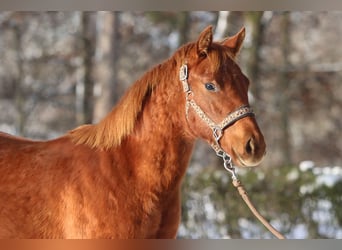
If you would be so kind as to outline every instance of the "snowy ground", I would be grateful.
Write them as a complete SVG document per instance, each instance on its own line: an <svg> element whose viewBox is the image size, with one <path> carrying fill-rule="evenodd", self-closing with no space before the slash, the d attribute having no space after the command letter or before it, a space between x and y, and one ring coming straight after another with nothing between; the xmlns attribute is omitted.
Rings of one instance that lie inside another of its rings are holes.
<svg viewBox="0 0 342 250"><path fill-rule="evenodd" d="M342 228L339 224L333 210L333 205L329 197L321 196L318 198L310 195L323 188L332 188L337 183L342 180L342 167L338 166L329 166L323 167L317 166L311 161L303 161L296 167L291 168L285 177L289 183L295 183L301 176L305 175L309 176L313 180L304 184L299 187L299 197L305 197L300 213L317 225L317 230L322 237L342 239ZM218 227L214 222L222 218L223 221L225 215L215 209L215 202L210 199L210 190L205 189L201 190L201 194L197 194L189 200L189 212L189 219L186 226L182 223L179 230L179 236L183 237L200 238L204 237L213 238L230 238L225 228ZM253 238L274 238L269 232L265 231L261 224L252 222L244 218L240 218L238 222L242 236L244 239ZM286 237L292 239L305 239L310 238L309 229L307 223L299 222L291 226L290 232L286 233ZM276 218L270 222L276 228L282 231L284 219ZM264 177L264 173L258 171L257 176L261 181ZM229 181L228 175L222 177L222 181ZM239 170L238 175L243 176L246 172ZM196 223L199 217L206 218ZM335 196L338 196L335 191Z"/></svg>

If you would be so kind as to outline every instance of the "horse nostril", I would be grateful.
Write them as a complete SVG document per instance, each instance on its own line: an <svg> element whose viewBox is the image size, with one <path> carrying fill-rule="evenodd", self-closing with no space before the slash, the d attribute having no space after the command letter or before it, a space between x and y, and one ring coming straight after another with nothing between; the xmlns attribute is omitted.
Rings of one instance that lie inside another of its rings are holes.
<svg viewBox="0 0 342 250"><path fill-rule="evenodd" d="M252 154L254 154L255 148L255 146L253 138L250 138L247 142L245 148L247 153L251 155Z"/></svg>

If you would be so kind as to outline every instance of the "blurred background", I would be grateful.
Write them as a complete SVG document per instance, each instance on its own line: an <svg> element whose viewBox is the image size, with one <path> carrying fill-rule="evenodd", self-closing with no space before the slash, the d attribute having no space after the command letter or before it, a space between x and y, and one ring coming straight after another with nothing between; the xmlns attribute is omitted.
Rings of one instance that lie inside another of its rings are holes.
<svg viewBox="0 0 342 250"><path fill-rule="evenodd" d="M238 170L238 174L255 205L272 224L289 238L342 238L342 138L341 134L342 124L342 48L339 43L342 36L342 12L280 12L274 11L252 12L204 11L179 12L0 12L0 130L9 133L34 139L50 139L60 136L80 124L97 122L108 113L129 86L147 70L166 59L182 44L196 39L203 28L213 24L216 40L232 35L245 26L248 33L238 61L243 71L250 79L250 101L256 113L258 122L264 134L268 146L266 158L257 169ZM178 234L178 238L272 238L271 234L256 220L239 196L230 181L230 177L210 147L199 141L196 146L183 186L182 221Z"/></svg>

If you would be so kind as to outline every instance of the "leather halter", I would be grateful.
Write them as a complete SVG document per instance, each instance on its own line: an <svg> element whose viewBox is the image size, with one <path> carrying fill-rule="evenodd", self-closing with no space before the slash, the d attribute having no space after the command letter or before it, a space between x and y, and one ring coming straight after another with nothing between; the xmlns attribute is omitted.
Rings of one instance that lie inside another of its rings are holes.
<svg viewBox="0 0 342 250"><path fill-rule="evenodd" d="M211 144L212 147L218 156L223 158L225 168L233 174L233 178L235 175L234 169L232 166L231 157L228 153L224 151L220 145L219 141L223 135L223 131L237 121L245 117L250 116L254 116L253 110L247 105L243 105L227 115L219 124L215 123L197 104L194 100L189 97L193 95L193 93L188 82L188 68L186 64L183 64L180 69L179 77L181 82L183 86L183 90L186 94L186 117L188 121L188 111L191 106L196 114L200 117L202 121L206 123L212 130L215 143Z"/></svg>

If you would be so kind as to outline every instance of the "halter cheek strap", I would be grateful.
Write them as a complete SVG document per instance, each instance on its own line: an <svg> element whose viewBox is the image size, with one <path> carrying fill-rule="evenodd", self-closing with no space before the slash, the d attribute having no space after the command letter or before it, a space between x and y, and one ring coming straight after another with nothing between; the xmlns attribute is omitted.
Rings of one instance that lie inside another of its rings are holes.
<svg viewBox="0 0 342 250"><path fill-rule="evenodd" d="M179 77L181 82L183 86L183 90L186 94L186 116L188 121L188 113L190 106L200 118L204 122L211 128L214 138L214 142L211 146L219 157L221 157L224 161L224 166L228 171L232 173L233 179L236 179L235 170L233 166L232 167L231 157L228 153L224 151L220 145L219 141L223 135L223 131L237 121L245 117L250 116L254 116L254 112L248 105L244 105L238 108L234 111L230 113L217 125L197 104L192 98L190 98L193 94L187 80L188 78L188 68L186 64L183 64L180 69Z"/></svg>

